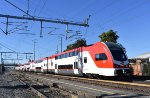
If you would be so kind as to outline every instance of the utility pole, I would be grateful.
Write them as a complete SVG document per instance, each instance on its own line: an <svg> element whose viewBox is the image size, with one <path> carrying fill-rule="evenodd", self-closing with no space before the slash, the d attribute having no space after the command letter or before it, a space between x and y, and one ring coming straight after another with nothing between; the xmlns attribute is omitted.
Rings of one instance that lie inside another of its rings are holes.
<svg viewBox="0 0 150 98"><path fill-rule="evenodd" d="M61 53L62 51L62 36L60 37L61 39Z"/></svg>
<svg viewBox="0 0 150 98"><path fill-rule="evenodd" d="M36 58L35 57L36 56L35 51L36 53L35 48L36 48L35 45L37 43L35 39L33 42L34 42L34 48L33 46L34 49L34 62Z"/></svg>
<svg viewBox="0 0 150 98"><path fill-rule="evenodd" d="M65 35L61 34L49 34L52 35L58 36L58 40L60 38L59 42L60 41L61 41L61 48L60 51L61 53L63 51L62 46L63 46L62 39ZM58 46L57 44L57 49L56 53L60 52L59 51L58 50ZM59 44L60 44L60 43L59 43Z"/></svg>
<svg viewBox="0 0 150 98"><path fill-rule="evenodd" d="M56 53L58 54L59 50L58 52L58 46L57 44L57 49Z"/></svg>

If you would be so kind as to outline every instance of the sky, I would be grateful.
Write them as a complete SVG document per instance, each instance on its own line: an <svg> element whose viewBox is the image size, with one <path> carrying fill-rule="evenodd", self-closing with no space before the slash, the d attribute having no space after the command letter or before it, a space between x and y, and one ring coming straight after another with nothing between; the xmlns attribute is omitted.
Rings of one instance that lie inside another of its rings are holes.
<svg viewBox="0 0 150 98"><path fill-rule="evenodd" d="M10 34L6 35L2 32L6 30L6 25L3 23L6 23L6 18L0 17L0 52L13 51L21 53L34 53L34 40L35 42L35 49L36 59L40 59L40 58L49 56L55 54L57 50L60 52L61 42L60 38L62 37L63 49L64 51L67 45L72 43L76 41L79 37L81 38L85 38L88 44L93 44L101 40L97 37L101 34L111 29L117 32L119 36L118 43L121 43L126 49L128 57L131 58L144 53L150 52L150 48L148 43L150 42L150 37L149 39L150 33L150 0L29 0L29 8L27 0L8 0L13 4L25 11L29 10L29 14L35 17L41 17L53 19L59 19L76 22L83 22L91 15L89 22L89 27L85 27L69 25L67 30L73 31L67 34L68 38L66 41L66 29L66 25L62 24L50 23L43 23L43 37L40 37L40 22L31 21L27 20L23 20L9 19L9 22L19 22L17 23L11 23L8 27L8 31L10 31ZM21 16L26 16L26 14L16 8L8 3L4 0L0 0L0 14L8 15ZM16 58L16 54L7 54L2 57L5 58ZM19 54L19 58L23 58L23 60L17 62L26 62L27 60L25 55ZM82 36L75 36L69 39L69 36L76 34L76 31L80 31ZM27 55L28 58L33 58L33 55ZM23 29L21 30L13 29L17 27L15 26L19 26L16 28ZM61 33L65 36L60 36ZM57 35L51 35L55 33Z"/></svg>

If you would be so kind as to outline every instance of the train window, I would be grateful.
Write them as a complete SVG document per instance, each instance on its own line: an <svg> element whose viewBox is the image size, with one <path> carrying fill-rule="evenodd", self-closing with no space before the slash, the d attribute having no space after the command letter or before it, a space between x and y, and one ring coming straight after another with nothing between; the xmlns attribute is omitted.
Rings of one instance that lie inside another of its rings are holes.
<svg viewBox="0 0 150 98"><path fill-rule="evenodd" d="M68 57L68 53L66 53L66 59Z"/></svg>
<svg viewBox="0 0 150 98"><path fill-rule="evenodd" d="M65 58L65 54L63 54L63 58Z"/></svg>
<svg viewBox="0 0 150 98"><path fill-rule="evenodd" d="M57 64L55 64L55 69L57 69Z"/></svg>
<svg viewBox="0 0 150 98"><path fill-rule="evenodd" d="M79 52L77 51L75 51L75 55L78 55Z"/></svg>
<svg viewBox="0 0 150 98"><path fill-rule="evenodd" d="M73 65L66 65L66 68L69 69L73 69Z"/></svg>
<svg viewBox="0 0 150 98"><path fill-rule="evenodd" d="M78 62L74 62L74 69L77 69L78 67Z"/></svg>
<svg viewBox="0 0 150 98"><path fill-rule="evenodd" d="M59 59L61 59L61 55L59 55Z"/></svg>
<svg viewBox="0 0 150 98"><path fill-rule="evenodd" d="M66 54L64 54L64 58L66 58Z"/></svg>
<svg viewBox="0 0 150 98"><path fill-rule="evenodd" d="M73 56L72 55L71 51L69 54L69 57Z"/></svg>
<svg viewBox="0 0 150 98"><path fill-rule="evenodd" d="M107 57L105 53L99 53L101 54L96 54L95 57L96 60L107 60Z"/></svg>
<svg viewBox="0 0 150 98"><path fill-rule="evenodd" d="M75 56L75 51L73 51L72 54L72 56Z"/></svg>
<svg viewBox="0 0 150 98"><path fill-rule="evenodd" d="M73 69L73 65L69 64L71 65L58 65L58 69Z"/></svg>
<svg viewBox="0 0 150 98"><path fill-rule="evenodd" d="M84 63L87 63L87 57L84 57Z"/></svg>
<svg viewBox="0 0 150 98"><path fill-rule="evenodd" d="M121 50L112 50L110 49L112 55L114 60L120 61L124 61L128 59L127 58L123 50L119 49Z"/></svg>
<svg viewBox="0 0 150 98"><path fill-rule="evenodd" d="M74 56L73 52L71 52L72 55L70 56Z"/></svg>
<svg viewBox="0 0 150 98"><path fill-rule="evenodd" d="M53 66L53 62L51 62L51 66Z"/></svg>
<svg viewBox="0 0 150 98"><path fill-rule="evenodd" d="M65 54L66 58L68 57L68 53Z"/></svg>
<svg viewBox="0 0 150 98"><path fill-rule="evenodd" d="M67 53L65 53L65 58L67 58Z"/></svg>

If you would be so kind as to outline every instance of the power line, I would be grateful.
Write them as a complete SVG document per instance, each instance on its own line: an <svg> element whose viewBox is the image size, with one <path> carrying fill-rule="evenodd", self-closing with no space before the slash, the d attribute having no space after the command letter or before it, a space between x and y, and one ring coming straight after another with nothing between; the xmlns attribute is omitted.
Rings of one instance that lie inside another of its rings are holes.
<svg viewBox="0 0 150 98"><path fill-rule="evenodd" d="M32 16L27 12L26 12L12 3L7 0L5 0L5 1L16 8L29 16L33 18L33 16Z"/></svg>
<svg viewBox="0 0 150 98"><path fill-rule="evenodd" d="M146 12L142 13L144 14L136 15L134 16L129 18L126 20L124 20L124 23L119 23L114 25L116 26L120 25L119 26L122 24L124 24L128 22L129 21L133 21L133 20L138 18L141 17L145 16L146 15L150 14L150 11Z"/></svg>
<svg viewBox="0 0 150 98"><path fill-rule="evenodd" d="M92 1L88 0L87 1L86 5L85 3L83 7L83 5L79 7L82 7L76 11L77 12L73 11L71 11L75 13L70 14L73 16L78 15L79 12L81 16L81 13L85 12L82 10L89 8L89 6L94 5L92 4L97 4L94 2L98 0L90 0Z"/></svg>
<svg viewBox="0 0 150 98"><path fill-rule="evenodd" d="M9 50L13 52L17 53L17 52L7 47L1 43L0 44L0 45Z"/></svg>
<svg viewBox="0 0 150 98"><path fill-rule="evenodd" d="M35 14L37 10L37 8L39 8L40 3L41 5L41 0L37 2L39 3L37 4L35 10L34 8L33 14Z"/></svg>
<svg viewBox="0 0 150 98"><path fill-rule="evenodd" d="M128 12L132 12L130 11L137 9L135 8L139 8L139 6L144 4L148 2L149 2L149 0L145 0L147 1L141 2L139 3L134 6L133 5L134 4L131 4L132 6L129 8L123 11L122 10L116 14L114 13L113 15L115 16L111 16L111 18L105 22L104 21L103 25L108 24L108 23L117 19L121 17L120 16L127 14Z"/></svg>
<svg viewBox="0 0 150 98"><path fill-rule="evenodd" d="M32 53L23 53L17 52L9 48L1 43L0 44L0 45L9 50L13 52L13 53L24 54L34 54Z"/></svg>
<svg viewBox="0 0 150 98"><path fill-rule="evenodd" d="M141 3L141 2L137 4L136 4L134 2L133 3L131 3L131 7L128 7L128 9L126 9L124 11L122 10L120 12L115 12L115 13L111 14L110 19L108 19L108 20L100 24L98 24L98 26L101 25L101 28L104 30L104 29L107 29L103 27L102 25L108 24L108 23L113 21L121 17L120 16L124 15L124 14L127 14L128 12L132 10L135 10L136 8L145 3L150 1L148 0ZM135 4L135 5L133 6L133 3ZM123 13L125 13L123 14ZM137 3L137 2L136 2ZM129 5L128 5L129 6ZM116 17L116 18L115 18ZM102 25L101 24L102 24Z"/></svg>
<svg viewBox="0 0 150 98"><path fill-rule="evenodd" d="M43 10L44 10L46 2L47 2L47 0L45 0L45 2L44 2L42 7L39 12L38 15L39 16L42 11Z"/></svg>
<svg viewBox="0 0 150 98"><path fill-rule="evenodd" d="M0 29L4 34L5 32L1 27Z"/></svg>
<svg viewBox="0 0 150 98"><path fill-rule="evenodd" d="M106 9L107 7L107 9L113 5L113 4L117 2L118 1L114 0L113 1L107 4L105 4L107 5L103 7L99 9L99 10L92 13L91 14L92 16L96 14L101 11L105 11L103 10Z"/></svg>

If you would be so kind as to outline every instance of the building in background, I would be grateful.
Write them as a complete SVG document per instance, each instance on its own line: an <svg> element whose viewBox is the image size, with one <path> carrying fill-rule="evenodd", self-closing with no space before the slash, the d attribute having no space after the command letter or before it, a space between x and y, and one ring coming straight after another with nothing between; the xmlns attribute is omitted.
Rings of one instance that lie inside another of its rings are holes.
<svg viewBox="0 0 150 98"><path fill-rule="evenodd" d="M133 70L133 75L138 76L150 76L150 52L148 52L137 56L134 58L129 59L130 65L130 66Z"/></svg>
<svg viewBox="0 0 150 98"><path fill-rule="evenodd" d="M149 59L150 62L150 52L146 52L148 53L144 53L135 57L135 58L148 59Z"/></svg>

